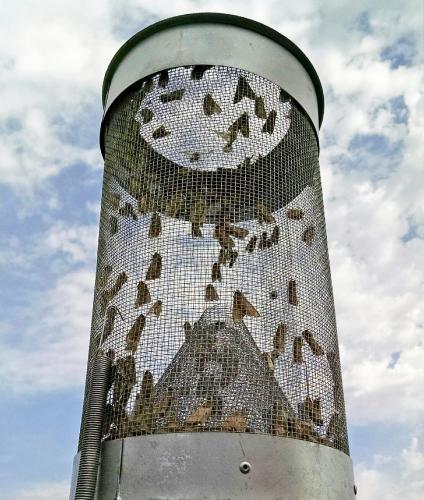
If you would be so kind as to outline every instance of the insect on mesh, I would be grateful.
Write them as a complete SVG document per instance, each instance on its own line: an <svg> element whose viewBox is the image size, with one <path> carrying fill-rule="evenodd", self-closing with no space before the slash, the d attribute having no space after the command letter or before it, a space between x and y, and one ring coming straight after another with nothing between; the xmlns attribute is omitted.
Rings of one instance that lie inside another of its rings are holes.
<svg viewBox="0 0 424 500"><path fill-rule="evenodd" d="M317 140L309 120L298 104L276 85L262 77L243 70L220 66L176 67L147 78L124 95L109 113L105 131L105 164L96 285L88 376L89 385L91 360L99 348L113 358L112 380L105 412L104 439L159 433L212 431L260 433L297 438L327 445L348 452L344 407L319 170Z"/></svg>

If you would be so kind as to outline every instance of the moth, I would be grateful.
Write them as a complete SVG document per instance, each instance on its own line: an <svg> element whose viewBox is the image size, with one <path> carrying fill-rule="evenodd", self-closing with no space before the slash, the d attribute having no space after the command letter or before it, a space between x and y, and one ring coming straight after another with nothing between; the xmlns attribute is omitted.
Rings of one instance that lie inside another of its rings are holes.
<svg viewBox="0 0 424 500"><path fill-rule="evenodd" d="M288 284L288 300L289 304L297 306L298 305L297 288L296 281L294 280L290 280Z"/></svg>
<svg viewBox="0 0 424 500"><path fill-rule="evenodd" d="M278 436L288 436L288 416L281 401L275 401L273 406L271 426L271 434Z"/></svg>
<svg viewBox="0 0 424 500"><path fill-rule="evenodd" d="M274 372L274 367L275 369L273 358L270 352L263 352L261 355L261 356L264 360L267 366L268 370L272 373Z"/></svg>
<svg viewBox="0 0 424 500"><path fill-rule="evenodd" d="M222 424L222 430L225 432L245 432L247 425L247 420L246 415L244 410L236 411L226 418L226 419Z"/></svg>
<svg viewBox="0 0 424 500"><path fill-rule="evenodd" d="M191 231L192 237L201 237L203 236L201 230L201 224L199 223L194 223L194 221L191 225Z"/></svg>
<svg viewBox="0 0 424 500"><path fill-rule="evenodd" d="M306 243L307 245L311 246L315 236L315 230L314 226L309 226L303 233L302 237L302 241Z"/></svg>
<svg viewBox="0 0 424 500"><path fill-rule="evenodd" d="M214 100L211 94L206 94L203 100L203 110L205 114L205 115L210 116L216 113L217 114L222 112L221 108L218 103Z"/></svg>
<svg viewBox="0 0 424 500"><path fill-rule="evenodd" d="M293 361L295 364L299 364L303 363L302 342L302 337L298 336L294 338L293 343Z"/></svg>
<svg viewBox="0 0 424 500"><path fill-rule="evenodd" d="M272 232L270 240L271 244L278 244L280 233L280 228L277 226L275 226Z"/></svg>
<svg viewBox="0 0 424 500"><path fill-rule="evenodd" d="M306 342L314 355L318 356L322 356L324 354L324 350L323 349L318 343L315 339L313 335L309 330L305 330L302 334L303 337Z"/></svg>
<svg viewBox="0 0 424 500"><path fill-rule="evenodd" d="M198 425L205 424L211 415L213 409L213 405L211 401L206 401L206 402L194 410L191 414L186 420L186 424L193 425Z"/></svg>
<svg viewBox="0 0 424 500"><path fill-rule="evenodd" d="M234 322L240 322L244 316L255 317L259 317L260 315L258 311L255 308L239 290L234 292L233 301L233 307L232 314Z"/></svg>
<svg viewBox="0 0 424 500"><path fill-rule="evenodd" d="M213 67L212 65L194 65L191 72L191 79L194 80L201 80L203 77L205 72Z"/></svg>
<svg viewBox="0 0 424 500"><path fill-rule="evenodd" d="M167 103L178 100L181 100L185 92L185 89L179 89L165 94L161 94L159 97L162 103Z"/></svg>
<svg viewBox="0 0 424 500"><path fill-rule="evenodd" d="M119 214L123 216L129 217L136 221L137 220L137 216L131 203L127 202L123 205L123 206L119 208Z"/></svg>
<svg viewBox="0 0 424 500"><path fill-rule="evenodd" d="M218 301L219 299L218 293L217 292L213 285L209 284L208 284L205 291L205 301Z"/></svg>
<svg viewBox="0 0 424 500"><path fill-rule="evenodd" d="M274 131L276 121L277 113L275 110L271 110L266 120L266 121L263 126L262 131L263 133L267 133L272 134Z"/></svg>
<svg viewBox="0 0 424 500"><path fill-rule="evenodd" d="M99 276L98 281L98 285L101 289L102 288L106 286L110 276L112 273L112 266L110 265L105 265L102 271Z"/></svg>
<svg viewBox="0 0 424 500"><path fill-rule="evenodd" d="M118 231L118 220L116 216L112 215L110 218L110 233L111 235L115 235Z"/></svg>
<svg viewBox="0 0 424 500"><path fill-rule="evenodd" d="M258 249L261 250L267 248L268 237L267 232L263 232L261 235L261 237L258 244Z"/></svg>
<svg viewBox="0 0 424 500"><path fill-rule="evenodd" d="M235 263L238 256L238 252L233 250L230 251L229 268L232 268Z"/></svg>
<svg viewBox="0 0 424 500"><path fill-rule="evenodd" d="M218 241L221 247L226 250L231 250L235 245L234 241L232 239L228 234L225 229L222 225L217 225L214 232L214 236Z"/></svg>
<svg viewBox="0 0 424 500"><path fill-rule="evenodd" d="M168 85L169 81L169 75L168 70L164 70L159 73L158 83L159 87L164 88Z"/></svg>
<svg viewBox="0 0 424 500"><path fill-rule="evenodd" d="M115 192L110 194L110 205L113 210L118 210L119 208L121 196L119 193L115 193Z"/></svg>
<svg viewBox="0 0 424 500"><path fill-rule="evenodd" d="M249 241L247 245L246 246L245 250L250 253L251 253L254 251L256 244L257 240L257 236L255 234Z"/></svg>
<svg viewBox="0 0 424 500"><path fill-rule="evenodd" d="M289 208L286 213L288 218L294 220L299 220L303 218L304 217L304 213L303 210L296 208Z"/></svg>
<svg viewBox="0 0 424 500"><path fill-rule="evenodd" d="M140 392L139 393L141 402L145 403L150 401L151 397L152 397L154 384L154 379L152 373L148 370L144 371L144 372L141 384Z"/></svg>
<svg viewBox="0 0 424 500"><path fill-rule="evenodd" d="M274 217L269 211L265 205L259 202L256 205L256 217L258 221L260 224L265 223L269 223L271 224L276 222Z"/></svg>
<svg viewBox="0 0 424 500"><path fill-rule="evenodd" d="M140 110L138 114L142 119L143 120L143 124L146 124L150 122L153 118L154 114L152 110L148 108L144 108Z"/></svg>
<svg viewBox="0 0 424 500"><path fill-rule="evenodd" d="M193 331L193 329L189 321L185 322L183 326L184 330L185 337L185 341L189 341Z"/></svg>
<svg viewBox="0 0 424 500"><path fill-rule="evenodd" d="M119 292L125 283L127 282L128 278L125 272L121 272L117 277L114 285L109 289L103 291L101 295L101 314L103 315L105 311L108 302L114 298Z"/></svg>
<svg viewBox="0 0 424 500"><path fill-rule="evenodd" d="M146 280L152 280L159 279L161 274L162 266L162 258L159 253L155 253L153 256L150 264L146 274Z"/></svg>
<svg viewBox="0 0 424 500"><path fill-rule="evenodd" d="M267 118L267 114L266 112L263 98L259 96L258 95L255 99L255 113L257 117L261 119L265 119Z"/></svg>
<svg viewBox="0 0 424 500"><path fill-rule="evenodd" d="M115 370L113 397L113 403L115 410L119 410L125 416L125 408L127 405L132 388L136 382L136 374L135 361L133 355L129 355L125 357L118 359L116 363Z"/></svg>
<svg viewBox="0 0 424 500"><path fill-rule="evenodd" d="M112 333L115 321L116 313L117 315L118 310L116 306L110 306L107 310L103 329L102 338L102 343L106 341L106 340L111 334Z"/></svg>
<svg viewBox="0 0 424 500"><path fill-rule="evenodd" d="M212 267L212 282L219 281L219 283L222 279L222 276L220 267L219 263L214 263Z"/></svg>
<svg viewBox="0 0 424 500"><path fill-rule="evenodd" d="M202 224L206 222L206 212L207 208L206 201L201 197L197 197L192 204L190 208L190 213L189 218L192 223Z"/></svg>
<svg viewBox="0 0 424 500"><path fill-rule="evenodd" d="M168 202L165 209L166 213L171 217L177 217L182 207L184 201L182 195L174 195Z"/></svg>
<svg viewBox="0 0 424 500"><path fill-rule="evenodd" d="M140 96L140 100L143 100L148 93L152 90L154 86L154 82L152 78L150 76L149 78L145 80L142 88L140 91L139 98Z"/></svg>
<svg viewBox="0 0 424 500"><path fill-rule="evenodd" d="M234 97L233 103L236 104L241 101L245 97L253 100L257 97L244 76L239 76L237 85Z"/></svg>
<svg viewBox="0 0 424 500"><path fill-rule="evenodd" d="M275 356L277 356L281 355L284 351L287 331L287 327L285 324L281 323L277 326L276 332L273 339L273 346L274 350L273 352Z"/></svg>
<svg viewBox="0 0 424 500"><path fill-rule="evenodd" d="M171 132L167 130L164 126L161 125L161 126L154 130L152 134L153 139L158 139L163 138L169 135L170 135Z"/></svg>
<svg viewBox="0 0 424 500"><path fill-rule="evenodd" d="M148 311L147 314L151 314L157 316L155 317L159 317L162 311L162 302L161 300L157 300L151 307Z"/></svg>
<svg viewBox="0 0 424 500"><path fill-rule="evenodd" d="M151 302L151 296L147 285L142 281L140 281L137 286L137 295L134 308L137 308L141 306L150 302Z"/></svg>
<svg viewBox="0 0 424 500"><path fill-rule="evenodd" d="M146 319L144 315L140 314L128 332L126 336L126 345L125 349L134 353L137 349L145 324Z"/></svg>
<svg viewBox="0 0 424 500"><path fill-rule="evenodd" d="M161 219L158 213L153 213L150 224L149 230L148 237L152 239L158 237L161 233L162 228L161 223Z"/></svg>
<svg viewBox="0 0 424 500"><path fill-rule="evenodd" d="M229 235L236 237L238 239L245 239L249 232L247 229L233 225L230 224L226 224L225 227Z"/></svg>

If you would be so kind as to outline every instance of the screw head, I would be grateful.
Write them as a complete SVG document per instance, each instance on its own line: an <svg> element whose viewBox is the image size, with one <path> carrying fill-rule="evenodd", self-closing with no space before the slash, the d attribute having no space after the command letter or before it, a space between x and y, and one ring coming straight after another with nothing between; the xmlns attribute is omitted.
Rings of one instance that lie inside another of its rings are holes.
<svg viewBox="0 0 424 500"><path fill-rule="evenodd" d="M242 461L239 466L240 471L244 474L245 474L249 473L251 469L251 465L250 463L246 461Z"/></svg>

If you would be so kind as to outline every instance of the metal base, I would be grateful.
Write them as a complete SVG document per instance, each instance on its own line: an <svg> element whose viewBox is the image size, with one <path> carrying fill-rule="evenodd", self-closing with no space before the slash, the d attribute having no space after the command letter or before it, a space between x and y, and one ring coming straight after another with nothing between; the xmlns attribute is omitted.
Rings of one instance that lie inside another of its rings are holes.
<svg viewBox="0 0 424 500"><path fill-rule="evenodd" d="M294 439L268 436L231 433L181 433L136 437L110 441L103 444L96 499L107 500L172 499L197 500L201 499L288 500L353 500L355 496L352 463L349 457L343 453L328 447Z"/></svg>

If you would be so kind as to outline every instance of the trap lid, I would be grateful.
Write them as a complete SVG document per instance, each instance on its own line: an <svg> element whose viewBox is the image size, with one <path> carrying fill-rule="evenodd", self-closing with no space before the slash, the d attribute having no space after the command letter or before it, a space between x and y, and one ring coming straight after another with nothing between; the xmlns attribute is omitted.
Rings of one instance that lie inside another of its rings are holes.
<svg viewBox="0 0 424 500"><path fill-rule="evenodd" d="M305 54L290 40L272 28L252 20L237 16L218 13L197 13L172 17L158 22L140 31L127 41L117 52L108 66L103 83L102 96L105 115L114 101L129 87L149 75L173 67L203 64L229 66L246 70L264 77L281 87L297 101L306 112L317 132L322 122L324 107L324 99L322 87L318 76L313 66ZM101 143L103 139L103 129L101 135Z"/></svg>

